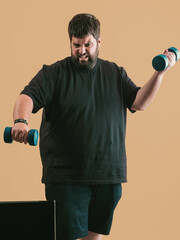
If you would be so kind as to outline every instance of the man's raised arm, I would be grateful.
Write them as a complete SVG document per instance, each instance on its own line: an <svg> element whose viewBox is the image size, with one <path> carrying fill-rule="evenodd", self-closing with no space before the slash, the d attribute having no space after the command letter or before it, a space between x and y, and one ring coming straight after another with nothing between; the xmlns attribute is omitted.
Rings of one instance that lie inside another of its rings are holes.
<svg viewBox="0 0 180 240"><path fill-rule="evenodd" d="M161 72L155 72L150 79L138 92L135 100L131 107L132 110L145 110L146 108L152 101L156 95L158 91L162 81L164 75L167 70L171 68L175 63L175 54L166 50L165 51L163 54L166 55L169 61L168 67L163 71Z"/></svg>

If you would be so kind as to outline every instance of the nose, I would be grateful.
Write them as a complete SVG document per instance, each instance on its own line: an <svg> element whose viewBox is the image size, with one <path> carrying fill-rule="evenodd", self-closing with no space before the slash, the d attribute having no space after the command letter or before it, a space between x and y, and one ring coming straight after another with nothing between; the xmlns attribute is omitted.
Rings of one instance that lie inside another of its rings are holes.
<svg viewBox="0 0 180 240"><path fill-rule="evenodd" d="M83 45L82 45L79 50L79 54L82 55L84 55L86 52L85 46Z"/></svg>

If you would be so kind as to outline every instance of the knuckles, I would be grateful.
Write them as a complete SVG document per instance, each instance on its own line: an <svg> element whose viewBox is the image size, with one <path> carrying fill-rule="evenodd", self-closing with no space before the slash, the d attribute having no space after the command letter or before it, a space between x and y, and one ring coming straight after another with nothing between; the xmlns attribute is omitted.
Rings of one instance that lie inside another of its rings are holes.
<svg viewBox="0 0 180 240"><path fill-rule="evenodd" d="M26 145L27 141L28 131L26 130L21 130L17 129L15 130L16 129L12 130L12 139L15 141L22 143L24 142Z"/></svg>

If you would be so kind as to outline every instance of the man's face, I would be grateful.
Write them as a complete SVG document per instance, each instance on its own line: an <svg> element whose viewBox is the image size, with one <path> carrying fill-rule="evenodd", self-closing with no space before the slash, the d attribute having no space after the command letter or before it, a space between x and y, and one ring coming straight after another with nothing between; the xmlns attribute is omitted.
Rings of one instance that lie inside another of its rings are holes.
<svg viewBox="0 0 180 240"><path fill-rule="evenodd" d="M79 67L83 69L90 69L94 67L96 63L98 57L100 44L101 40L99 39L97 43L96 39L90 34L88 35L87 35L83 38L77 38L73 36L72 35L71 48L71 55L74 63Z"/></svg>

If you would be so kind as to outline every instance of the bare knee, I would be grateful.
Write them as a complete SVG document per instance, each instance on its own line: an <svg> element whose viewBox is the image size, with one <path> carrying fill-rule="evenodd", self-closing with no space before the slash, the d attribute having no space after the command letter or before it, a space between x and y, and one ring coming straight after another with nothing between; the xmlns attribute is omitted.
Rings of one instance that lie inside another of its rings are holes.
<svg viewBox="0 0 180 240"><path fill-rule="evenodd" d="M89 231L88 232L88 236L78 239L76 240L101 240L102 239L102 235L100 234Z"/></svg>

